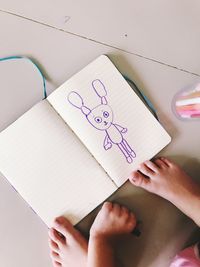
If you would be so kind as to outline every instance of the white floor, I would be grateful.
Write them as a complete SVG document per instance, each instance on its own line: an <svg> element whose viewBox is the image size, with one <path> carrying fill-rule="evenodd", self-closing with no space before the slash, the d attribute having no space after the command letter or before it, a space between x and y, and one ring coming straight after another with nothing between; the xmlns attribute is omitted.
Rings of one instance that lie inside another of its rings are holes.
<svg viewBox="0 0 200 267"><path fill-rule="evenodd" d="M32 57L38 61L45 71L48 78L48 94L76 72L99 55L104 53L109 55L120 71L126 74L136 82L157 108L159 117L164 126L172 136L173 142L161 153L171 157L183 166L193 177L198 178L200 171L200 137L200 122L185 122L177 120L171 110L171 102L175 93L186 86L200 80L200 32L199 28L200 20L199 14L200 2L196 0L177 0L151 1L137 0L113 1L94 1L89 0L81 1L50 1L0 0L0 57L19 54ZM172 205L166 201L160 198L133 187L128 183L111 198L116 201L127 204L144 224L141 237L135 238L123 245L123 249L119 251L120 257L125 267L168 267L171 259L196 233L196 226ZM0 258L2 267L49 267L51 263L48 255L47 238L47 228L37 216L29 209L27 204L16 193L3 177L0 177ZM28 62L13 62L0 62L0 129L2 130L42 98L41 92L42 84L39 75ZM86 218L79 226L83 231L88 232L92 215Z"/></svg>

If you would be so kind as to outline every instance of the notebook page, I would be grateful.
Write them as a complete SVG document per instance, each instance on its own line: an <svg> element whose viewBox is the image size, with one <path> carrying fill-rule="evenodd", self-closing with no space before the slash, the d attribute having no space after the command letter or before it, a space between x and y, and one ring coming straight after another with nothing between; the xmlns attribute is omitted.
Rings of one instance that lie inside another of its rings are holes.
<svg viewBox="0 0 200 267"><path fill-rule="evenodd" d="M131 171L137 167L142 161L150 159L169 143L171 138L146 107L112 63L107 56L102 55L79 72L62 85L48 97L48 100L57 111L73 130L119 187L126 181Z"/></svg>
<svg viewBox="0 0 200 267"><path fill-rule="evenodd" d="M47 101L42 101L30 110L0 134L0 170L19 193L29 204L48 226L50 227L55 217L62 215L67 216L74 224L79 221L114 192L117 188L107 176L105 172L64 122Z"/></svg>

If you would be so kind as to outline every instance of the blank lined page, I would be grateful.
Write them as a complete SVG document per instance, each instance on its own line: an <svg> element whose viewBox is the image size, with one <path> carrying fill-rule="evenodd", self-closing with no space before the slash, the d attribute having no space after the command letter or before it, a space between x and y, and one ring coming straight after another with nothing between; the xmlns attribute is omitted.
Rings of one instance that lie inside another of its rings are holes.
<svg viewBox="0 0 200 267"><path fill-rule="evenodd" d="M79 72L61 86L48 97L49 101L91 152L118 186L122 185L127 179L131 171L135 169L143 161L150 159L168 144L171 139L168 134L143 103L122 76L106 55L102 55Z"/></svg>
<svg viewBox="0 0 200 267"><path fill-rule="evenodd" d="M66 215L74 224L78 222L98 205L114 192L117 188L108 177L105 172L70 129L54 110L46 100L35 106L0 134L0 170L2 173L49 227L55 217L61 215Z"/></svg>

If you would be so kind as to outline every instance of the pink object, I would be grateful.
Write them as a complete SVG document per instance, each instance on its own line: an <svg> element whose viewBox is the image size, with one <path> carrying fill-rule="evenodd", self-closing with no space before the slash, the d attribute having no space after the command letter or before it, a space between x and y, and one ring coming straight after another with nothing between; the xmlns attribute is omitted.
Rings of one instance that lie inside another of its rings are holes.
<svg viewBox="0 0 200 267"><path fill-rule="evenodd" d="M200 119L200 83L189 86L177 93L173 99L172 104L172 109L177 118L182 119L191 119L195 120L196 119Z"/></svg>
<svg viewBox="0 0 200 267"><path fill-rule="evenodd" d="M180 113L178 114L183 115L187 115L192 116L193 115L200 116L200 111L198 110L183 110L178 112Z"/></svg>
<svg viewBox="0 0 200 267"><path fill-rule="evenodd" d="M198 245L196 244L195 246L191 246L191 247L185 249L178 254L176 256L170 266L171 267L200 267L200 261Z"/></svg>

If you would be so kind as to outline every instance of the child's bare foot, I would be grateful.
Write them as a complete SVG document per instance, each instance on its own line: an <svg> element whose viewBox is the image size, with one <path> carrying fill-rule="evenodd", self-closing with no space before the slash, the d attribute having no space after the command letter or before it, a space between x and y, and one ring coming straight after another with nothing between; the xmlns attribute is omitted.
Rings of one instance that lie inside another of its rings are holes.
<svg viewBox="0 0 200 267"><path fill-rule="evenodd" d="M112 202L105 202L102 207L95 220L90 230L90 236L93 237L108 239L124 234L130 233L135 227L136 225L136 219L133 213L129 211L126 207L111 203Z"/></svg>
<svg viewBox="0 0 200 267"><path fill-rule="evenodd" d="M198 216L198 213L194 214L198 210L200 209L200 186L193 181L191 177L186 174L180 167L168 159L161 157L163 158L157 159L153 162L151 161L147 161L141 164L137 171L132 172L131 176L129 178L130 182L135 185L143 188L150 192L154 193L170 201L174 204L190 217L198 224L200 224L200 216ZM191 211L191 205L194 209L194 212Z"/></svg>
<svg viewBox="0 0 200 267"><path fill-rule="evenodd" d="M62 266L63 267L85 267L87 264L87 257L88 243L84 237L80 233L80 232L75 229L67 219L63 217L60 217L55 220L53 227L50 229L49 234L50 239L49 244L51 252L51 256L53 264L53 266L58 267Z"/></svg>

